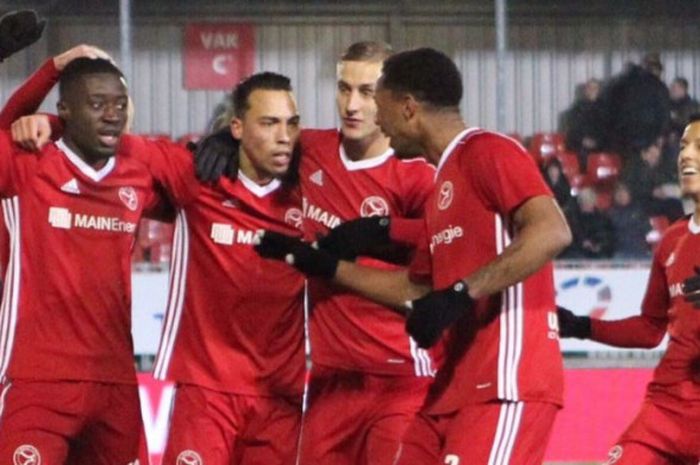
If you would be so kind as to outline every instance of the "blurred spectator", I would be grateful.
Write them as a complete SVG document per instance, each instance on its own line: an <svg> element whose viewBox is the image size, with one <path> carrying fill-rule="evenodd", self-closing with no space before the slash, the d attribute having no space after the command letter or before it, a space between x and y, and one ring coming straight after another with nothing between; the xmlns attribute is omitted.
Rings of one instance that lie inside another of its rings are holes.
<svg viewBox="0 0 700 465"><path fill-rule="evenodd" d="M640 202L642 207L646 212L650 209L656 200L673 197L676 190L673 186L677 183L677 174L675 164L674 155L668 152L664 155L664 139L660 136L656 141L638 152L637 156L628 160L623 173L623 181L629 186L633 199Z"/></svg>
<svg viewBox="0 0 700 465"><path fill-rule="evenodd" d="M671 132L674 138L674 142L679 140L688 121L691 114L700 111L700 105L697 100L691 98L688 92L688 81L682 77L676 77L672 82L670 88L671 107L670 108Z"/></svg>
<svg viewBox="0 0 700 465"><path fill-rule="evenodd" d="M658 55L652 53L645 56L641 66L630 64L618 75L614 77L604 88L601 95L601 104L604 110L605 127L607 128L605 140L608 146L604 148L627 158L635 158L638 153L656 142L668 130L670 115L670 96L667 86L658 78L663 68Z"/></svg>
<svg viewBox="0 0 700 465"><path fill-rule="evenodd" d="M573 201L572 203L571 187L569 182L563 172L561 164L558 159L553 159L542 168L542 174L546 182L552 191L558 204L565 214L572 208Z"/></svg>
<svg viewBox="0 0 700 465"><path fill-rule="evenodd" d="M613 200L613 205L609 211L609 215L615 231L616 241L616 248L614 257L628 259L650 257L650 250L647 244L646 235L650 228L648 218L639 202L634 200L628 186L621 182L616 185Z"/></svg>
<svg viewBox="0 0 700 465"><path fill-rule="evenodd" d="M574 238L572 245L562 255L567 258L611 258L615 251L616 241L613 223L605 213L597 209L596 194L592 188L586 187L581 190L577 198L578 202L578 207L575 213L569 219L570 225Z"/></svg>
<svg viewBox="0 0 700 465"><path fill-rule="evenodd" d="M566 141L566 147L579 155L580 164L583 170L586 165L586 155L591 152L600 151L604 144L605 128L605 120L602 106L598 98L601 85L599 80L592 78L577 90L577 96L571 107L564 112L561 123L560 131L565 133Z"/></svg>

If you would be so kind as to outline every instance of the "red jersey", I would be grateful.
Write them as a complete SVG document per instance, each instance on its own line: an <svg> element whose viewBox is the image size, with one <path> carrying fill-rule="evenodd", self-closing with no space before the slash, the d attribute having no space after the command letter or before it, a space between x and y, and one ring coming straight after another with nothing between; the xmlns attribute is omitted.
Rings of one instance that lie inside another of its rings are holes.
<svg viewBox="0 0 700 465"><path fill-rule="evenodd" d="M592 320L592 339L608 344L630 346L629 342L646 332L654 332L654 327L667 328L670 338L667 348L656 370L648 389L648 396L656 402L662 403L669 408L682 413L688 406L687 402L700 403L700 311L693 308L692 304L685 301L682 294L682 281L695 274L693 268L699 264L698 253L700 249L700 226L693 220L685 219L675 223L665 233L655 253L640 316L616 321ZM641 330L638 326L641 320L650 322L647 331Z"/></svg>
<svg viewBox="0 0 700 465"><path fill-rule="evenodd" d="M142 210L153 202L153 180L142 162L126 156L111 157L103 168L96 170L85 163L62 142L47 145L39 155L18 153L7 133L0 133L0 196L5 197L3 208L10 232L11 245L0 319L0 376L5 375L12 379L53 380L77 380L122 383L136 383L131 335L131 270L130 255Z"/></svg>
<svg viewBox="0 0 700 465"><path fill-rule="evenodd" d="M478 299L474 319L463 318L449 330L445 340L446 359L430 392L427 405L430 413L448 413L470 403L482 403L497 399L505 401L540 401L561 404L563 384L562 362L557 333L552 267L551 262L524 280L496 295ZM432 281L434 289L442 289L469 275L495 259L510 244L513 232L509 219L517 208L533 196L551 195L532 159L520 145L505 136L473 128L461 132L443 152L437 171L435 188L426 205L426 226L430 243L430 261L423 257L414 263L432 263ZM414 275L425 275L424 270L415 270Z"/></svg>
<svg viewBox="0 0 700 465"><path fill-rule="evenodd" d="M123 135L121 149L129 153L138 153L149 160L151 169L178 208L171 265L170 290L161 341L154 369L155 377L225 392L257 396L298 395L303 391L304 351L303 276L284 262L260 258L253 248L253 237L259 231L268 229L299 237L302 217L298 190L287 190L276 180L265 186L259 186L240 173L236 182L223 178L214 186L201 185L196 181L191 152L164 140L153 141Z"/></svg>
<svg viewBox="0 0 700 465"><path fill-rule="evenodd" d="M417 218L422 216L424 203L432 189L434 169L423 160L398 160L391 151L372 159L357 161L349 160L343 151L340 131L332 130L304 130L301 135L302 155L300 174L303 195L304 233L311 240L325 233L342 222L360 217L383 215ZM310 323L312 361L321 365L378 374L433 376L434 370L430 353L417 347L404 330L405 318L391 310L343 289L333 287L328 281L311 279L309 284L310 300L313 307ZM359 258L359 262L380 268L391 268L391 265L375 260Z"/></svg>

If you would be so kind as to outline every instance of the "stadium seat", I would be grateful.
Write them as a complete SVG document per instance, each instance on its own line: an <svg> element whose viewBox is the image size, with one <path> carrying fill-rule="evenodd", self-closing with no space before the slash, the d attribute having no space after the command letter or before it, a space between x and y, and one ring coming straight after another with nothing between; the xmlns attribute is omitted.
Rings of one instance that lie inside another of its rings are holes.
<svg viewBox="0 0 700 465"><path fill-rule="evenodd" d="M170 249L174 228L173 224L163 223L155 220L143 219L140 225L135 247L142 248L141 257L147 261L154 263L164 263L170 261Z"/></svg>
<svg viewBox="0 0 700 465"><path fill-rule="evenodd" d="M658 245L662 237L665 230L670 226L670 222L667 216L661 215L657 215L649 218L649 223L652 229L647 233L646 237L646 241L650 248L654 251Z"/></svg>
<svg viewBox="0 0 700 465"><path fill-rule="evenodd" d="M564 174L569 182L572 183L573 179L576 175L580 174L580 166L578 158L575 153L562 151L556 154L556 158L560 163Z"/></svg>
<svg viewBox="0 0 700 465"><path fill-rule="evenodd" d="M541 167L544 166L558 154L565 151L564 137L563 134L557 133L536 133L531 138L529 146L529 151Z"/></svg>
<svg viewBox="0 0 700 465"><path fill-rule="evenodd" d="M587 175L588 179L592 185L614 185L620 175L622 167L622 162L620 158L617 154L599 152L601 153L592 153L587 156Z"/></svg>

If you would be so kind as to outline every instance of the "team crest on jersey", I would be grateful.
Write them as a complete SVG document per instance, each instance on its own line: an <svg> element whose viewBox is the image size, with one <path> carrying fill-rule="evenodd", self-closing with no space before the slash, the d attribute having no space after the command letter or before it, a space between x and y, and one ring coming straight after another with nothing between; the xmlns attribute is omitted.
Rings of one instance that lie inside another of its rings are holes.
<svg viewBox="0 0 700 465"><path fill-rule="evenodd" d="M138 197L136 191L133 187L121 187L118 192L119 197L129 210L136 211L138 204Z"/></svg>
<svg viewBox="0 0 700 465"><path fill-rule="evenodd" d="M437 205L440 210L444 210L448 208L451 204L454 196L454 190L453 185L451 181L445 181L440 187L438 195Z"/></svg>
<svg viewBox="0 0 700 465"><path fill-rule="evenodd" d="M24 444L18 447L14 452L13 457L13 461L14 465L41 465L41 456L37 448L31 445Z"/></svg>
<svg viewBox="0 0 700 465"><path fill-rule="evenodd" d="M293 226L298 229L301 229L302 225L303 218L303 214L301 210L297 208L289 208L286 212L284 218L285 223L289 224Z"/></svg>
<svg viewBox="0 0 700 465"><path fill-rule="evenodd" d="M389 215L389 208L388 204L385 199L379 196L371 196L364 199L360 207L360 214L362 217L385 216Z"/></svg>
<svg viewBox="0 0 700 465"><path fill-rule="evenodd" d="M612 465L615 463L622 457L623 453L623 447L619 445L616 445L609 451L608 456L608 460L603 464L606 465Z"/></svg>
<svg viewBox="0 0 700 465"><path fill-rule="evenodd" d="M176 461L176 465L204 465L200 454L192 450L183 450L177 457Z"/></svg>

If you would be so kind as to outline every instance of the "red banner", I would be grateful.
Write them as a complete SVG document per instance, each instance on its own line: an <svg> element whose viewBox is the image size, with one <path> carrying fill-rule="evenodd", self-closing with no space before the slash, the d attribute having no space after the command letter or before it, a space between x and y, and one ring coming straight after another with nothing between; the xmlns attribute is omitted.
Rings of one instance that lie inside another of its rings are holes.
<svg viewBox="0 0 700 465"><path fill-rule="evenodd" d="M186 89L220 89L229 90L244 78L254 72L255 50L255 31L254 26L247 24L201 23L189 24L185 27L184 74L184 84Z"/></svg>

